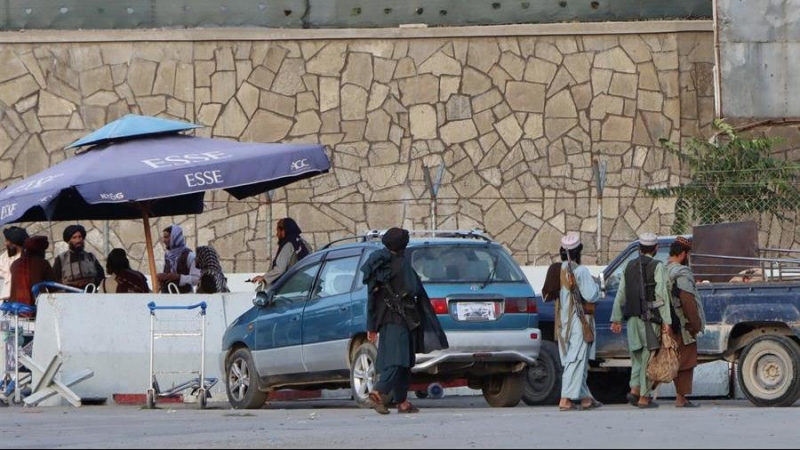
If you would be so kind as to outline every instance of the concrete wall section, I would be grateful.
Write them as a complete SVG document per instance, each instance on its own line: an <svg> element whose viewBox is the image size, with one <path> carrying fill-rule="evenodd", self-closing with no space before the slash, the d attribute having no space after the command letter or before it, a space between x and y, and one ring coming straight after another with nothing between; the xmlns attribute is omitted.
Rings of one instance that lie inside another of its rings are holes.
<svg viewBox="0 0 800 450"><path fill-rule="evenodd" d="M717 0L722 85L721 83L723 115L727 117L754 118L800 118L800 103L793 101L800 93L800 76L795 69L797 58L800 54L800 31L797 26L800 15L800 3L794 0Z"/></svg>
<svg viewBox="0 0 800 450"><path fill-rule="evenodd" d="M39 298L33 353L34 360L45 366L53 355L60 352L64 361L61 373L70 373L87 368L94 371L93 377L75 386L74 391L84 397L108 397L109 401L114 393L144 393L148 386L150 343L150 316L147 304L153 300L159 305L185 305L205 301L208 305L206 319L206 376L220 378L220 383L211 391L214 399L226 400L226 395L219 362L222 335L230 322L252 306L252 294L241 293L222 295L184 295L180 296L124 295L96 295L62 294L44 295ZM200 367L201 345L198 337L161 338L155 342L155 364L158 371L198 371ZM199 309L190 311L157 311L156 328L189 332L200 329ZM159 385L163 390L196 376L188 374L158 374ZM46 405L57 405L61 400L53 397Z"/></svg>

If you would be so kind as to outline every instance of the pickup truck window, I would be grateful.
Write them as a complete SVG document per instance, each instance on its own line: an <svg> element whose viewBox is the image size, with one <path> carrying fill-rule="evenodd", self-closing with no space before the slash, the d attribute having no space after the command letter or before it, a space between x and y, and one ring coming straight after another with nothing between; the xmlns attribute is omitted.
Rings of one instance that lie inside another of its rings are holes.
<svg viewBox="0 0 800 450"><path fill-rule="evenodd" d="M623 273L629 262L640 255L637 248L631 248L629 252L619 266L617 266L609 277L606 282L606 289L612 291L617 290ZM665 263L667 261L669 254L669 246L660 246L657 250L655 258Z"/></svg>

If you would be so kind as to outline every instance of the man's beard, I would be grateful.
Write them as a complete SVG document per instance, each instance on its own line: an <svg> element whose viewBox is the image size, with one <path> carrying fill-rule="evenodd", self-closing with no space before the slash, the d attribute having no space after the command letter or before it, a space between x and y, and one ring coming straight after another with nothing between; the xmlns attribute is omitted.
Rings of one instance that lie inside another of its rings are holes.
<svg viewBox="0 0 800 450"><path fill-rule="evenodd" d="M689 255L687 254L682 260L680 264L685 266L689 266Z"/></svg>
<svg viewBox="0 0 800 450"><path fill-rule="evenodd" d="M18 248L14 245L8 245L10 246L6 246L8 256L11 257L15 256L18 252Z"/></svg>
<svg viewBox="0 0 800 450"><path fill-rule="evenodd" d="M83 252L84 248L83 244L77 246L71 243L69 245L69 249L74 252L77 253Z"/></svg>

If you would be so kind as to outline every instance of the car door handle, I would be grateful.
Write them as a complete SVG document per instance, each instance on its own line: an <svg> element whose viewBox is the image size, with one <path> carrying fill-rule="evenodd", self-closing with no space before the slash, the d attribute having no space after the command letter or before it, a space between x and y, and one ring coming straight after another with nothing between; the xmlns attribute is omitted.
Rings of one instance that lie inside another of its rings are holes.
<svg viewBox="0 0 800 450"><path fill-rule="evenodd" d="M294 316L292 316L290 320L293 321L298 321L300 318L300 316L298 315Z"/></svg>
<svg viewBox="0 0 800 450"><path fill-rule="evenodd" d="M341 306L340 309L340 311L347 311L349 307L347 306Z"/></svg>

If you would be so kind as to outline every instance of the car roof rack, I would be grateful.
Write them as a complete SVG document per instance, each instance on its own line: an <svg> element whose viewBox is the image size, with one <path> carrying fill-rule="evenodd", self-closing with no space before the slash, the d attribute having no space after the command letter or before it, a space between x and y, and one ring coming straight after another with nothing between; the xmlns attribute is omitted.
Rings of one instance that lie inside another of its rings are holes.
<svg viewBox="0 0 800 450"><path fill-rule="evenodd" d="M480 239L490 243L495 241L487 236L483 230L477 228L470 230L408 230L411 237L423 237L427 236L431 237L448 238ZM372 229L361 235L357 235L340 238L332 241L320 248L321 251L329 248L336 244L347 241L366 242L372 240L378 240L389 230L385 229L382 230Z"/></svg>
<svg viewBox="0 0 800 450"><path fill-rule="evenodd" d="M478 228L470 230L408 230L411 237L454 238L465 238L480 239L489 242L494 242L490 237L486 235L484 231ZM365 235L370 239L377 239L383 236L387 230L371 230Z"/></svg>

